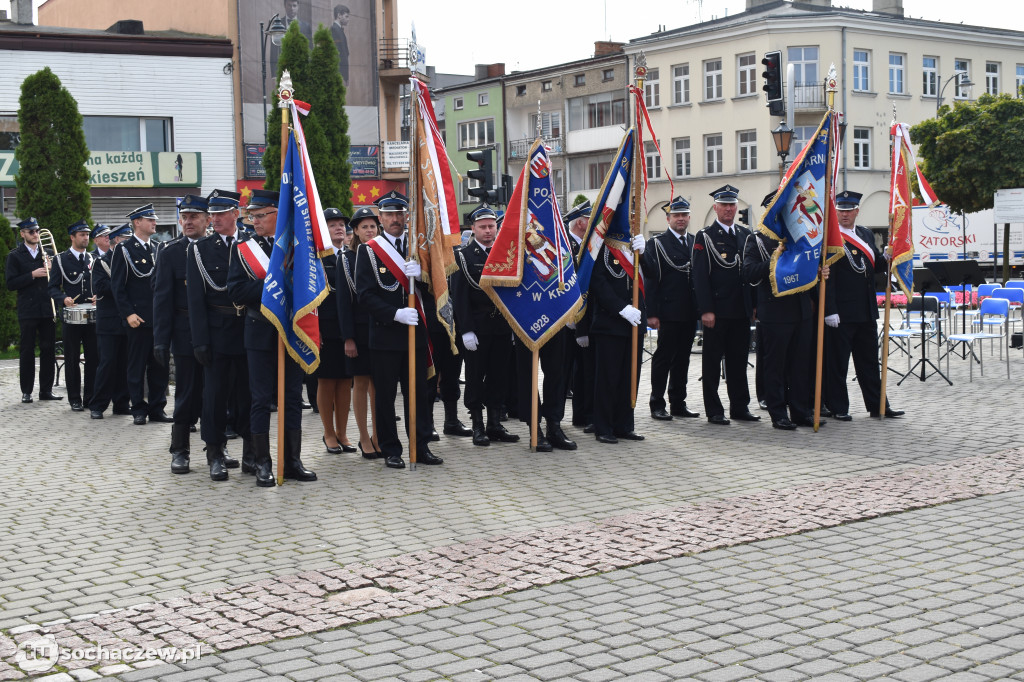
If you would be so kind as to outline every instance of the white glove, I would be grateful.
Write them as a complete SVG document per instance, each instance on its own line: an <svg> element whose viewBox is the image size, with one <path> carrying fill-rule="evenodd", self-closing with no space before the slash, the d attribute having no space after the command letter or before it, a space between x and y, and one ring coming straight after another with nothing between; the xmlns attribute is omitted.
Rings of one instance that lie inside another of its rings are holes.
<svg viewBox="0 0 1024 682"><path fill-rule="evenodd" d="M582 348L589 348L589 336L582 336L577 338L576 339L576 343Z"/></svg>
<svg viewBox="0 0 1024 682"><path fill-rule="evenodd" d="M577 325L573 322L567 322L565 326L571 330L575 330Z"/></svg>
<svg viewBox="0 0 1024 682"><path fill-rule="evenodd" d="M468 351L477 351L479 343L477 335L473 332L467 332L462 335L463 344Z"/></svg>
<svg viewBox="0 0 1024 682"><path fill-rule="evenodd" d="M418 315L416 309L409 307L404 308L400 308L395 312L394 320L399 323L409 326L418 326Z"/></svg>
<svg viewBox="0 0 1024 682"><path fill-rule="evenodd" d="M893 255L894 251L892 246L886 246L884 250L884 256L887 261L891 261L893 259Z"/></svg>
<svg viewBox="0 0 1024 682"><path fill-rule="evenodd" d="M631 242L633 249L639 254L643 254L645 250L645 239L643 235L636 235L632 238Z"/></svg>
<svg viewBox="0 0 1024 682"><path fill-rule="evenodd" d="M622 317L633 326L635 327L639 325L641 320L641 311L631 305L628 305L618 312L621 317Z"/></svg>
<svg viewBox="0 0 1024 682"><path fill-rule="evenodd" d="M419 278L421 274L421 266L416 260L411 260L404 262L403 267L405 273L408 277L415 278Z"/></svg>
<svg viewBox="0 0 1024 682"><path fill-rule="evenodd" d="M839 314L833 314L825 317L824 321L826 325L833 328L838 328L840 321Z"/></svg>

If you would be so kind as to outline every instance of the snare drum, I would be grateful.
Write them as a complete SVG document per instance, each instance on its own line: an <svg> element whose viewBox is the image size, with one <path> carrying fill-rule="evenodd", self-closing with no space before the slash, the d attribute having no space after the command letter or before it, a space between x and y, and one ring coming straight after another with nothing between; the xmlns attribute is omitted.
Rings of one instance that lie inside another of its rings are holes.
<svg viewBox="0 0 1024 682"><path fill-rule="evenodd" d="M70 307L63 308L63 319L66 324L78 325L95 324L96 320L96 305L92 303L83 303Z"/></svg>

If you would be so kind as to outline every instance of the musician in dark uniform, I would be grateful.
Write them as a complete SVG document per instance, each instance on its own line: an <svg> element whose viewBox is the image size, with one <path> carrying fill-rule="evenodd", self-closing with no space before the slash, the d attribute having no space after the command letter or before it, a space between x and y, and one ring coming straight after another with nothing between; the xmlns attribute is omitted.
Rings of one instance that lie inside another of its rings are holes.
<svg viewBox="0 0 1024 682"><path fill-rule="evenodd" d="M110 238L110 233L111 229L108 225L102 224L98 224L91 230L90 237L95 247L90 252L94 261L103 257L111 249Z"/></svg>
<svg viewBox="0 0 1024 682"><path fill-rule="evenodd" d="M227 468L237 468L238 462L227 455L225 430L229 400L235 407L236 432L243 437L243 453L252 451L249 430L250 394L244 343L244 306L236 306L227 290L229 265L237 232L239 193L216 189L207 197L208 211L212 218L214 233L188 245L186 253L186 285L189 320L194 356L203 368L202 414L200 435L205 444L211 480L222 481L228 478Z"/></svg>
<svg viewBox="0 0 1024 682"><path fill-rule="evenodd" d="M71 247L55 258L51 267L48 292L59 309L73 309L80 304L93 304L92 276L93 258L87 251L90 235L90 229L86 221L82 220L69 227L68 231L71 238ZM71 411L82 412L92 399L98 357L96 341L95 320L79 320L79 324L71 324L65 314L63 328L63 342L65 377ZM80 362L84 349L85 364L84 392Z"/></svg>
<svg viewBox="0 0 1024 682"><path fill-rule="evenodd" d="M887 271L886 256L877 249L871 230L856 224L862 194L845 190L836 197L837 214L844 243L845 257L833 264L826 291L825 345L826 368L825 401L835 420L851 421L847 381L849 361L852 354L857 381L867 410L871 417L880 417L881 380L878 357L877 305L874 281L875 273ZM901 417L905 411L892 409L886 401L885 417Z"/></svg>
<svg viewBox="0 0 1024 682"><path fill-rule="evenodd" d="M658 332L657 348L652 357L650 406L652 418L659 420L672 420L674 416L695 418L700 414L686 408L687 382L691 350L696 333L697 311L691 280L690 258L693 245L693 236L687 233L690 219L690 206L688 201L677 195L665 208L669 229L650 240L642 261L645 277L647 312L647 325ZM666 411L665 392L667 383L670 411Z"/></svg>
<svg viewBox="0 0 1024 682"><path fill-rule="evenodd" d="M35 349L37 337L40 349L39 400L59 400L64 397L52 393L55 375L55 336L56 332L55 313L48 291L48 283L43 248L40 244L39 225L35 218L30 217L17 224L23 243L9 253L6 262L5 277L8 290L17 291L17 306L20 331L19 358L19 369L23 403L33 403L32 393L35 382ZM51 258L57 254L50 253Z"/></svg>
<svg viewBox="0 0 1024 682"><path fill-rule="evenodd" d="M456 251L456 263L459 269L452 274L451 289L456 323L466 354L466 383L464 403L471 416L473 445L488 446L492 440L499 442L518 442L519 436L508 432L499 420L502 403L510 377L509 366L512 355L512 332L508 323L479 284L484 264L497 233L496 213L485 204L471 214L473 239ZM485 427L483 412L486 406L487 420Z"/></svg>
<svg viewBox="0 0 1024 682"><path fill-rule="evenodd" d="M195 359L189 323L188 300L186 281L186 256L189 245L204 237L209 218L207 201L204 197L188 194L182 198L178 208L181 236L166 243L161 249L154 279L154 356L161 365L168 365L169 353L174 355L175 377L175 398L170 448L172 473L180 474L189 473L191 425L201 416L203 381L202 367Z"/></svg>
<svg viewBox="0 0 1024 682"><path fill-rule="evenodd" d="M362 247L357 254L355 276L359 302L371 315L370 342L379 444L387 468L405 468L395 417L395 404L398 386L401 385L406 407L404 423L408 429L416 429L417 439L416 461L421 464L443 464L443 459L432 454L428 446L431 430L431 406L428 399L427 370L427 335L415 308L408 307L408 294L398 277L419 277L422 268L415 260L406 260L409 249L406 221L408 212L408 199L393 190L377 201L384 233ZM408 326L416 326L416 393L410 397L408 383ZM416 401L417 424L409 424L408 408L410 398ZM417 296L430 296L427 288L417 281Z"/></svg>
<svg viewBox="0 0 1024 682"><path fill-rule="evenodd" d="M109 235L111 247L93 266L92 276L93 292L96 298L96 333L99 360L96 373L96 382L92 400L89 405L91 419L103 419L104 410L113 402L113 415L131 415L127 379L127 335L111 291L111 262L114 247L132 236L130 223L126 223L110 230Z"/></svg>
<svg viewBox="0 0 1024 682"><path fill-rule="evenodd" d="M713 224L702 229L695 237L691 261L694 293L704 329L702 356L702 385L705 410L710 424L729 425L718 393L720 365L724 356L731 418L741 421L758 421L760 417L750 414L748 407L750 399L746 372L750 338L750 324L753 311L751 289L742 281L741 264L744 244L751 231L735 223L739 190L727 184L711 193L717 218Z"/></svg>
<svg viewBox="0 0 1024 682"><path fill-rule="evenodd" d="M236 305L245 306L244 343L247 357L251 405L249 427L256 468L256 482L258 487L274 487L276 483L270 452L269 432L271 407L276 401L276 383L278 368L278 331L261 312L265 273L252 264L242 252L253 242L270 261L277 219L278 191L253 190L247 210L253 220L255 235L242 235L232 250L228 281L228 292ZM284 478L306 482L318 480L316 474L304 467L300 457L301 450L302 390L305 374L300 366L286 353L284 372L284 404L277 407L284 411Z"/></svg>
<svg viewBox="0 0 1024 682"><path fill-rule="evenodd" d="M756 290L756 315L760 328L758 366L763 378L763 394L774 429L795 430L798 425L813 427L812 396L812 376L806 371L807 359L811 357L814 339L812 294L815 289L778 296L773 294L770 276L770 267L773 253L780 248L781 243L763 234L753 233L746 239L741 269L744 281ZM761 204L766 207L775 196L773 191Z"/></svg>
<svg viewBox="0 0 1024 682"><path fill-rule="evenodd" d="M153 288L151 278L155 269L155 253L151 239L156 230L157 217L152 204L147 204L127 214L135 235L114 248L111 259L111 292L127 335L127 361L128 383L132 414L136 425L146 425L147 418L155 422L171 422L172 418L165 414L168 368L159 364L153 356Z"/></svg>
<svg viewBox="0 0 1024 682"><path fill-rule="evenodd" d="M567 324L570 333L569 354L572 365L572 425L584 428L584 433L593 433L593 412L594 390L593 382L596 371L594 356L594 349L590 347L589 326L592 315L589 305L584 316L573 324ZM574 262L578 266L583 245L582 240L586 232L592 209L589 200L575 206L563 217L563 221L568 227L569 242Z"/></svg>

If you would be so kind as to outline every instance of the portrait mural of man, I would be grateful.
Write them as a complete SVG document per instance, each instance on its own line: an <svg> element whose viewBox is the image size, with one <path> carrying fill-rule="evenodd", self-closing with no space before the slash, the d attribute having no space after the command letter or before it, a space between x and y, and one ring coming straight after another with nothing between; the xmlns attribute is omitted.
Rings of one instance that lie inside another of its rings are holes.
<svg viewBox="0 0 1024 682"><path fill-rule="evenodd" d="M334 7L334 22L331 27L332 36L339 53L339 67L340 73L347 86L349 82L349 53L348 42L345 29L348 25L351 12L347 5L339 4Z"/></svg>

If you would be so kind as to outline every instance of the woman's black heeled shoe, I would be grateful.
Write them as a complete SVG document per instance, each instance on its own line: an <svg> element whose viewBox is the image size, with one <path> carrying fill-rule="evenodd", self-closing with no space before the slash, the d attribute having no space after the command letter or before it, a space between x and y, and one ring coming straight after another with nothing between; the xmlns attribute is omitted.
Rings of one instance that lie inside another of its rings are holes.
<svg viewBox="0 0 1024 682"><path fill-rule="evenodd" d="M353 446L349 444L344 444L339 441L339 445L341 448L342 452L347 453L354 453L358 450Z"/></svg>
<svg viewBox="0 0 1024 682"><path fill-rule="evenodd" d="M380 458L380 453L376 451L367 452L362 448L361 441L358 445L358 448L363 458L370 460Z"/></svg>
<svg viewBox="0 0 1024 682"><path fill-rule="evenodd" d="M325 446L326 450L330 454L341 454L343 451L342 447L331 447L327 445L325 437L321 437Z"/></svg>

